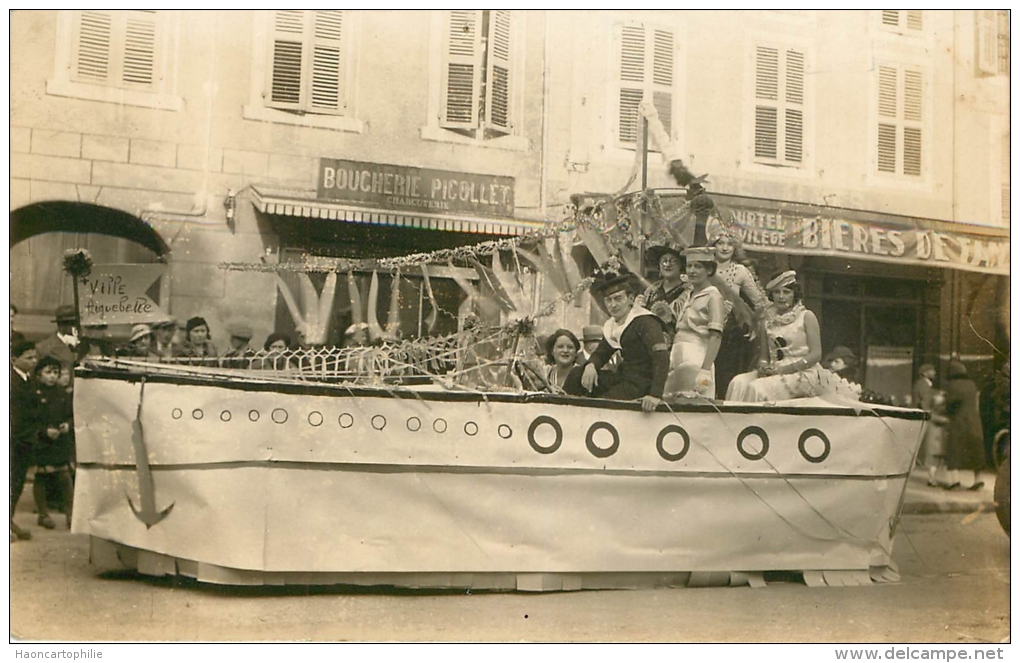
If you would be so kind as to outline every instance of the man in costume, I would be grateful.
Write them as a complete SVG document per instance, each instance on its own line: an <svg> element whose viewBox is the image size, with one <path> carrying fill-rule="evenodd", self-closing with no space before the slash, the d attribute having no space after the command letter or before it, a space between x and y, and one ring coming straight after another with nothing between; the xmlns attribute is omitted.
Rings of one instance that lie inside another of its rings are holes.
<svg viewBox="0 0 1020 663"><path fill-rule="evenodd" d="M653 411L662 401L662 396L669 365L669 348L661 320L647 309L634 305L639 285L635 276L628 272L604 272L592 288L593 295L604 298L604 305L611 317L603 326L603 337L590 360L583 366L576 366L566 378L563 387L566 393L579 396L593 396L617 400L641 400L642 409L647 412ZM601 369L618 350L623 358L615 373Z"/></svg>

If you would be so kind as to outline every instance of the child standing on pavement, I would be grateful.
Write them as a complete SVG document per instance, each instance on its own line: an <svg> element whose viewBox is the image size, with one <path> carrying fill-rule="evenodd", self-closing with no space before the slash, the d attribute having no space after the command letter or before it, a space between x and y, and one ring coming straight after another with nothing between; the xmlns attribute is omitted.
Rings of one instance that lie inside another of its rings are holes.
<svg viewBox="0 0 1020 663"><path fill-rule="evenodd" d="M36 469L34 481L33 494L39 515L37 522L41 526L51 530L56 527L49 513L48 497L55 496L59 498L60 509L70 527L73 490L70 474L73 449L73 417L72 404L65 387L59 385L61 366L59 360L50 357L40 359L35 369L37 384L35 391L37 400L38 436L34 452Z"/></svg>

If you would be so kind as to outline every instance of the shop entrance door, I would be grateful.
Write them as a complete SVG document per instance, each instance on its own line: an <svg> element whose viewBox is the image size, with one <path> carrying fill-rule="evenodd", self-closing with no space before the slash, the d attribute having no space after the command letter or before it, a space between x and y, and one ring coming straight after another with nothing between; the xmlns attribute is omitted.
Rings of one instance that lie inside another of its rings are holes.
<svg viewBox="0 0 1020 663"><path fill-rule="evenodd" d="M914 352L914 345L918 337L918 326L919 311L917 306L891 306L866 304L863 308L864 386L878 393L892 397L896 405L907 405L911 393Z"/></svg>
<svg viewBox="0 0 1020 663"><path fill-rule="evenodd" d="M858 370L851 378L873 391L892 398L897 405L907 405L912 386L914 357L919 351L922 333L920 327L923 283L917 281L827 274L823 279L823 297L821 309L821 330L823 354L840 345L849 347L858 357Z"/></svg>

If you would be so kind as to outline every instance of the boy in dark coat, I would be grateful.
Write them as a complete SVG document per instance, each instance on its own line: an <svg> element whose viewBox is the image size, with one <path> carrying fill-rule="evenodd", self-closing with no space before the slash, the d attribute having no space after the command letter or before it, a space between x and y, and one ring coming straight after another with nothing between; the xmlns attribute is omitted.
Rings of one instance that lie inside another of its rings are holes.
<svg viewBox="0 0 1020 663"><path fill-rule="evenodd" d="M31 539L31 534L14 523L15 510L25 483L27 471L31 467L36 430L34 385L31 378L38 359L34 343L24 339L11 343L10 398L10 524L11 541Z"/></svg>
<svg viewBox="0 0 1020 663"><path fill-rule="evenodd" d="M70 475L70 464L73 459L73 413L71 401L65 388L58 384L61 370L60 361L52 357L43 357L35 367L37 383L35 391L37 402L36 417L38 428L37 441L34 454L36 469L33 492L39 515L37 521L39 525L53 530L56 526L49 514L48 495L59 496L60 511L66 516L68 527L70 526L73 491Z"/></svg>

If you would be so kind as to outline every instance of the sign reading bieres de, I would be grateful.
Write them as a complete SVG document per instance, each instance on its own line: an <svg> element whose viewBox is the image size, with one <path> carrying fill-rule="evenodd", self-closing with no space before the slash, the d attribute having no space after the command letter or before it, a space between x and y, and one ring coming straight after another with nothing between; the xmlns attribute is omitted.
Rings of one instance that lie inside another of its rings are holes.
<svg viewBox="0 0 1020 663"><path fill-rule="evenodd" d="M486 175L335 159L321 159L317 190L319 199L354 203L394 210L436 213L468 213L473 215L508 218L514 214L514 177Z"/></svg>
<svg viewBox="0 0 1020 663"><path fill-rule="evenodd" d="M717 203L732 210L745 247L749 249L877 260L933 267L953 268L987 273L1008 274L1010 267L1009 234L993 228L971 227L959 224L902 217L876 218L872 215L850 210L831 210L776 202L774 207L763 204L751 204L739 198L712 194Z"/></svg>

